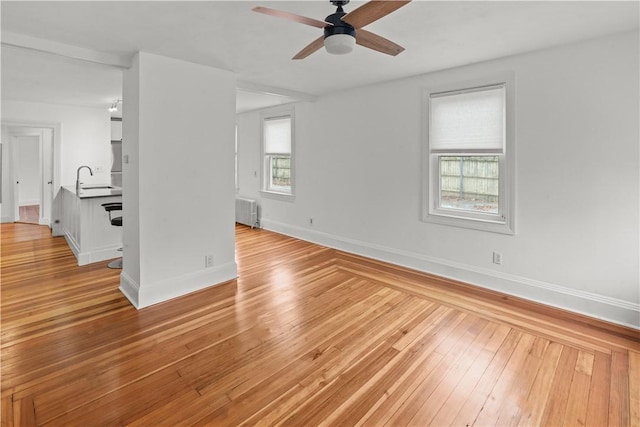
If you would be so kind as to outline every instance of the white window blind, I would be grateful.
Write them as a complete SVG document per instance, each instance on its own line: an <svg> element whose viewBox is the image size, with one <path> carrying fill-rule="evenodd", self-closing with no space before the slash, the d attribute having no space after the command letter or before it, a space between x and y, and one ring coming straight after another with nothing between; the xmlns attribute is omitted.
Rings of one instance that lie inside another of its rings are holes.
<svg viewBox="0 0 640 427"><path fill-rule="evenodd" d="M264 124L265 154L287 154L291 152L291 117L281 117L283 118L265 119Z"/></svg>
<svg viewBox="0 0 640 427"><path fill-rule="evenodd" d="M504 152L505 136L505 84L452 92L431 93L429 101L430 114L429 127L429 144L431 153L495 153L499 154Z"/></svg>

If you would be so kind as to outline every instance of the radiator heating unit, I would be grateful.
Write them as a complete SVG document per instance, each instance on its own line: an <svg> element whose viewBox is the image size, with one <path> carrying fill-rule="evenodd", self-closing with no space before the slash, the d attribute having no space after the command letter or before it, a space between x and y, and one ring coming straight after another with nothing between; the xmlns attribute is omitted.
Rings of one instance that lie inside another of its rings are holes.
<svg viewBox="0 0 640 427"><path fill-rule="evenodd" d="M258 205L256 200L239 197L236 197L235 202L235 218L237 223L243 224L249 226L253 228L259 226L258 213Z"/></svg>

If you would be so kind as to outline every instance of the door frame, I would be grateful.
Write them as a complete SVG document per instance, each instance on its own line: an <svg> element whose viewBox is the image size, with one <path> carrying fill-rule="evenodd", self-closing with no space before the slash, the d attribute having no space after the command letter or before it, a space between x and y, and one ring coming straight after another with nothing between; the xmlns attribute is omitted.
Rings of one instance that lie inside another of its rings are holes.
<svg viewBox="0 0 640 427"><path fill-rule="evenodd" d="M20 171L17 165L21 165L20 158L20 152L22 148L19 139L25 137L33 137L37 138L38 150L37 162L38 196L39 214L38 223L41 225L44 213L43 211L44 199L43 173L44 165L43 148L44 132L40 128L37 132L32 129L28 131L20 132L9 132L10 140L10 149L12 153L12 158L13 166L10 170L11 183L13 188L13 215L16 221L20 221L20 215L19 211L20 203L20 187L18 183L19 178L18 175Z"/></svg>
<svg viewBox="0 0 640 427"><path fill-rule="evenodd" d="M2 120L1 125L10 128L23 128L24 132L7 131L8 138L6 156L3 156L4 167L8 166L8 175L9 185L3 184L3 190L8 191L7 198L3 193L3 200L10 199L13 203L11 216L2 218L2 222L14 222L19 220L19 201L17 197L15 161L17 157L15 153L16 149L16 144L14 136L39 136L39 145L40 159L39 163L40 183L40 203L43 207L44 192L47 187L51 187L51 203L49 215L45 216L44 209L41 209L39 221L41 225L48 225L51 229L56 217L55 199L60 189L61 139L62 127L60 123L33 122ZM52 133L52 179L50 185L44 175L43 136L43 129L50 129ZM7 213L8 209L3 207L3 212ZM34 128L41 130L38 132L33 130Z"/></svg>

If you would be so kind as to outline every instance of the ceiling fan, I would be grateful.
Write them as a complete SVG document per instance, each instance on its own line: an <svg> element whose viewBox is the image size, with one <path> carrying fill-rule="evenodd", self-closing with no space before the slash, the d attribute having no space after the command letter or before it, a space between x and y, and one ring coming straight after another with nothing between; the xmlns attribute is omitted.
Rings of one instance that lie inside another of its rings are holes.
<svg viewBox="0 0 640 427"><path fill-rule="evenodd" d="M324 46L329 53L336 54L346 54L351 52L356 44L360 45L379 52L394 56L402 52L404 48L385 38L361 28L391 13L410 2L412 0L404 0L370 1L348 13L344 13L343 6L349 3L349 0L329 0L337 8L336 12L328 16L322 21L279 10L262 7L254 7L253 11L282 18L323 29L324 34L309 44L296 54L292 59L304 59Z"/></svg>

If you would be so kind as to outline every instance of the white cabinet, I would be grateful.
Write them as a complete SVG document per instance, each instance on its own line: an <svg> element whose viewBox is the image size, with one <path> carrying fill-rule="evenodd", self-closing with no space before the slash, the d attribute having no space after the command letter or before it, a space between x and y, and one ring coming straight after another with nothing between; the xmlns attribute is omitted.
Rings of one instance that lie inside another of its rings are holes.
<svg viewBox="0 0 640 427"><path fill-rule="evenodd" d="M62 187L59 195L56 199L61 203L61 228L66 240L75 256L80 266L109 259L119 258L122 254L118 250L122 245L122 227L112 226L109 220L109 215L101 204L111 202L122 202L122 195L82 198L78 197L73 187Z"/></svg>
<svg viewBox="0 0 640 427"><path fill-rule="evenodd" d="M122 141L111 141L112 159L112 163L111 172L122 172Z"/></svg>
<svg viewBox="0 0 640 427"><path fill-rule="evenodd" d="M121 141L122 139L122 119L116 118L111 118L111 141Z"/></svg>

